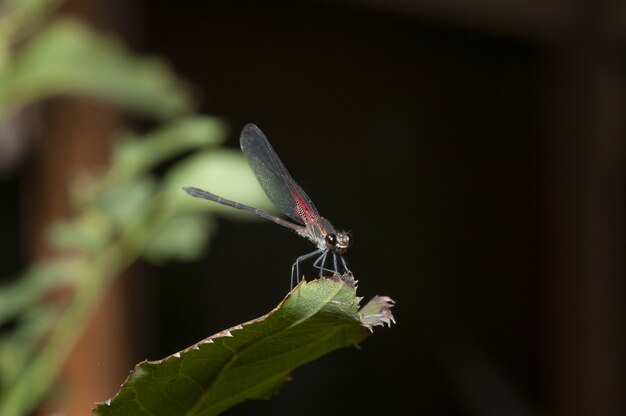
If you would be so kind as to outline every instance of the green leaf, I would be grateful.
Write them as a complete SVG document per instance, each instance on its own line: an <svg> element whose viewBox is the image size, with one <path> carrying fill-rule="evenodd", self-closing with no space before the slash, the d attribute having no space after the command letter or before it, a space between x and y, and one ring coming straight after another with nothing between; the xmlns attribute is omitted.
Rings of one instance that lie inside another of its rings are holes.
<svg viewBox="0 0 626 416"><path fill-rule="evenodd" d="M200 258L206 248L206 244L214 229L212 226L213 222L209 217L198 215L188 215L171 217L164 223L159 226L149 240L145 249L144 255L146 259L154 263L160 263L164 261L173 259L187 261Z"/></svg>
<svg viewBox="0 0 626 416"><path fill-rule="evenodd" d="M146 206L154 196L156 187L155 181L151 178L147 177L141 177L133 181L110 184L103 186L95 197L93 204L104 215L108 218L111 223L121 227L125 226L136 217L142 217Z"/></svg>
<svg viewBox="0 0 626 416"><path fill-rule="evenodd" d="M392 299L386 296L375 296L359 311L361 322L371 331L374 326L382 326L386 325L389 326L395 321L390 309L395 303Z"/></svg>
<svg viewBox="0 0 626 416"><path fill-rule="evenodd" d="M43 304L34 306L30 304L28 309L20 316L15 331L9 333L1 334L0 339L0 387L5 387L10 385L21 376L24 369L35 354L43 337L47 334L62 310L58 305L50 304Z"/></svg>
<svg viewBox="0 0 626 416"><path fill-rule="evenodd" d="M136 58L125 49L122 44L112 39L95 33L76 21L68 19L59 19L49 25L17 53L0 78L0 116L30 102L51 96L65 94L84 95L109 101L138 112L160 118L170 117L188 111L192 104L188 87L176 79L170 68L164 63L156 59Z"/></svg>
<svg viewBox="0 0 626 416"><path fill-rule="evenodd" d="M116 146L114 156L115 175L119 176L130 177L145 173L150 169L163 162L182 153L223 142L226 136L226 127L222 121L214 117L194 115L179 119L153 132L140 137L130 133L126 133Z"/></svg>
<svg viewBox="0 0 626 416"><path fill-rule="evenodd" d="M37 16L41 15L59 1L53 0L3 0L2 5L7 14L21 16Z"/></svg>
<svg viewBox="0 0 626 416"><path fill-rule="evenodd" d="M240 151L234 150L216 149L192 155L172 169L165 178L163 186L172 207L179 212L197 212L216 211L241 218L254 219L253 215L209 201L201 200L189 196L182 188L188 186L199 187L221 196L265 210L274 210L273 206L263 192Z"/></svg>
<svg viewBox="0 0 626 416"><path fill-rule="evenodd" d="M358 308L359 301L352 276L347 274L343 279L323 278L309 282L303 281L270 313L262 317L216 334L180 352L159 361L145 361L137 365L116 396L111 400L98 404L93 414L100 416L113 415L208 415L218 414L246 399L267 397L276 393L279 387L288 380L291 370L339 348L357 345L368 336L368 327L362 323ZM378 314L382 311L371 309L365 315ZM392 305L388 303L378 305L388 310Z"/></svg>
<svg viewBox="0 0 626 416"><path fill-rule="evenodd" d="M50 225L47 231L47 240L51 246L64 249L71 249L83 251L95 252L102 249L109 243L113 229L111 222L105 217L94 212L91 212L75 220L60 220Z"/></svg>
<svg viewBox="0 0 626 416"><path fill-rule="evenodd" d="M31 306L42 299L40 298L53 288L65 284L73 284L71 271L77 268L77 262L71 258L63 259L50 260L41 263L35 264L25 271L21 277L10 284L0 285L0 325L7 321L24 310L31 308Z"/></svg>
<svg viewBox="0 0 626 416"><path fill-rule="evenodd" d="M64 0L1 0L0 5L2 11L0 14L0 48L4 51L8 50L32 31L46 19ZM0 64L0 69L4 66ZM5 61L1 59L2 63Z"/></svg>

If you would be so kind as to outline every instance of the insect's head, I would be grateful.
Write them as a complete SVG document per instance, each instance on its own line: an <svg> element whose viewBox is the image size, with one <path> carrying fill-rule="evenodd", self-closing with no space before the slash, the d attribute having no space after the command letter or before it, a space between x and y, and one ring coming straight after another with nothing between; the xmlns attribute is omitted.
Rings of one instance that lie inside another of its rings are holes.
<svg viewBox="0 0 626 416"><path fill-rule="evenodd" d="M327 233L324 239L326 243L330 249L341 253L347 250L352 244L352 237L350 233L342 231L338 231L337 233Z"/></svg>

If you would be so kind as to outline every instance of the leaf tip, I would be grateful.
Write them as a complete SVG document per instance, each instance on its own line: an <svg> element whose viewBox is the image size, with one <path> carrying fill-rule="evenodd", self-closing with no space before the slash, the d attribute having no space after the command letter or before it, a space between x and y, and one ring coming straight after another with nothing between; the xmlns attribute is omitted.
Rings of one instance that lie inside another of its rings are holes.
<svg viewBox="0 0 626 416"><path fill-rule="evenodd" d="M361 323L372 332L374 326L386 326L390 327L392 323L395 324L395 319L390 309L395 305L395 301L386 296L376 296L370 300L359 312Z"/></svg>
<svg viewBox="0 0 626 416"><path fill-rule="evenodd" d="M333 277L341 281L347 286L352 289L356 289L358 282L359 281L354 278L354 276L351 271L349 271L342 275L337 274Z"/></svg>

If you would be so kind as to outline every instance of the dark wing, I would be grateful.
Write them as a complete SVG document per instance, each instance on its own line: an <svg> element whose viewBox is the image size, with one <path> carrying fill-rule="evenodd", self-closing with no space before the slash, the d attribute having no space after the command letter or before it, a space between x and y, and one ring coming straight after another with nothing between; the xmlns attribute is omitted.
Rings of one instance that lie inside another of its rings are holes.
<svg viewBox="0 0 626 416"><path fill-rule="evenodd" d="M318 217L319 215L312 201L292 178L275 152L265 136L255 124L248 124L243 128L240 138L241 149L251 169L265 193L275 206L291 219L302 224L308 223Z"/></svg>

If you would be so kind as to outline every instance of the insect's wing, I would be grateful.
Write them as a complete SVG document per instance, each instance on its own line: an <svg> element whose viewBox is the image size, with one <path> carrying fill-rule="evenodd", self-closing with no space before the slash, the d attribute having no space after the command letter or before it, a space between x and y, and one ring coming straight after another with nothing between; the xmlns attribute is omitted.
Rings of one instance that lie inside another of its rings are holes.
<svg viewBox="0 0 626 416"><path fill-rule="evenodd" d="M317 211L311 200L292 178L273 149L265 136L258 127L253 124L248 124L243 128L240 138L240 144L244 155L263 190L276 207L293 220L299 223L304 224L313 220L319 216Z"/></svg>

